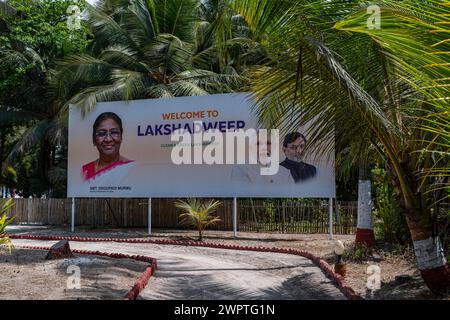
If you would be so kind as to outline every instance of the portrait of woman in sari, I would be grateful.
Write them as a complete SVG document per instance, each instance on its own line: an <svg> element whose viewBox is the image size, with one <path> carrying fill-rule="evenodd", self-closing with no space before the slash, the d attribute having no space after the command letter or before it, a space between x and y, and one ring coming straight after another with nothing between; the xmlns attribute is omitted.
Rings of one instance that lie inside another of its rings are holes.
<svg viewBox="0 0 450 320"><path fill-rule="evenodd" d="M126 177L129 171L134 165L134 161L126 158L120 154L120 148L123 137L123 132L122 121L118 115L112 112L104 112L97 117L93 125L93 131L92 135L93 143L99 153L99 158L82 166L82 173L84 181L92 182L93 181L98 182L104 185L116 184Z"/></svg>

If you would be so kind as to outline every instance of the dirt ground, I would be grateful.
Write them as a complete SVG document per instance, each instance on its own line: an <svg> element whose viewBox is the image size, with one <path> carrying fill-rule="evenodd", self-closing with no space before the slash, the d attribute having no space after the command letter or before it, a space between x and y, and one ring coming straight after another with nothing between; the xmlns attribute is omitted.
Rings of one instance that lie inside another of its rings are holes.
<svg viewBox="0 0 450 320"><path fill-rule="evenodd" d="M158 267L145 289L139 295L138 299L175 299L188 300L192 299L205 300L290 300L320 299L327 300L345 299L345 297L312 261L302 257L286 254L241 251L173 245L143 244L136 244L112 242L70 242L71 247L75 249L98 250L104 252L118 252L128 254L139 254L157 258ZM18 240L12 240L15 246L50 246L57 241L29 240Z"/></svg>
<svg viewBox="0 0 450 320"><path fill-rule="evenodd" d="M147 266L145 263L127 259L117 259L88 255L82 255L74 254L73 258L54 260L45 260L47 251L39 250L21 249L17 248L10 253L6 250L0 251L0 275L2 287L8 290L0 290L0 300L65 300L88 299L110 300L123 299ZM80 271L80 289L68 287L68 283L73 284L72 278L74 274L68 266L78 266Z"/></svg>
<svg viewBox="0 0 450 320"><path fill-rule="evenodd" d="M389 254L381 255L379 259L372 259L364 261L358 263L354 262L347 262L347 271L346 280L349 285L366 299L379 299L388 300L395 299L406 300L441 299L441 297L436 297L428 289L422 279L419 272L415 266L414 261L401 259L397 256ZM367 289L367 269L371 264L380 267L381 285L380 290L373 291Z"/></svg>
<svg viewBox="0 0 450 320"><path fill-rule="evenodd" d="M450 299L450 297L436 297L425 285L416 266L414 253L412 248L389 248L384 244L379 244L379 248L370 256L360 261L346 261L346 281L354 290L366 299L404 300L409 299L421 300L426 299ZM285 247L294 248L308 251L326 260L329 264L334 266L335 258L333 251L335 240L341 240L348 249L354 244L354 235L334 235L334 240L330 240L328 234L298 234L238 233L238 239L234 240L231 232L208 231L205 241L220 242L228 243L237 241L243 245ZM380 269L381 284L379 290L372 291L367 288L367 268L372 265L377 265ZM154 235L176 239L183 239L187 238L195 239L196 233L192 231L181 231L159 230Z"/></svg>
<svg viewBox="0 0 450 320"><path fill-rule="evenodd" d="M361 261L347 261L347 272L346 279L347 283L366 299L447 299L450 297L436 297L428 289L422 280L416 267L412 250L403 248L399 251L391 248L382 248L374 252L373 256ZM335 257L333 253L334 240L329 240L329 234L288 234L266 233L250 233L238 232L236 240L231 231L205 231L204 241L256 246L283 247L295 248L308 251L323 258L333 265ZM143 229L101 229L77 228L77 236L100 237L116 237L139 238L148 237L147 231ZM196 239L197 235L196 231L182 230L165 230L159 229L152 231L151 239L173 239L177 240ZM9 232L14 233L28 233L44 235L74 235L66 230L46 227L32 227L12 226ZM370 264L380 266L381 286L380 290L373 292L367 289L367 268ZM354 240L354 235L335 235L334 239L342 240L346 246L350 247Z"/></svg>

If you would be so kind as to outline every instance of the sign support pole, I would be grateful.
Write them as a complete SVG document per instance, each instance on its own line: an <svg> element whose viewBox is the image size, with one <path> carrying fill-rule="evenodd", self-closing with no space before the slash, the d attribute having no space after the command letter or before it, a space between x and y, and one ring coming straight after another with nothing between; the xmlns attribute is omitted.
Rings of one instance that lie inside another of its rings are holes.
<svg viewBox="0 0 450 320"><path fill-rule="evenodd" d="M333 240L333 198L329 198L329 239L332 240Z"/></svg>
<svg viewBox="0 0 450 320"><path fill-rule="evenodd" d="M71 198L71 232L75 232L75 198Z"/></svg>
<svg viewBox="0 0 450 320"><path fill-rule="evenodd" d="M152 198L148 198L148 234L151 235L152 233L151 229L152 227Z"/></svg>
<svg viewBox="0 0 450 320"><path fill-rule="evenodd" d="M234 197L233 200L233 237L236 238L237 238L237 197Z"/></svg>

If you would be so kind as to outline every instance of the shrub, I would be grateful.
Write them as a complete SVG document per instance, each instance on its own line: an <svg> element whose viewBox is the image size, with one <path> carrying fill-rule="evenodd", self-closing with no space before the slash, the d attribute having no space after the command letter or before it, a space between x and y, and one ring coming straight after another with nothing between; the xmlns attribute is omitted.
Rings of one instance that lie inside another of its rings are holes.
<svg viewBox="0 0 450 320"><path fill-rule="evenodd" d="M180 215L182 225L184 224L196 227L199 233L199 241L202 241L203 235L203 231L209 226L221 221L221 219L217 216L213 216L211 215L222 203L218 201L208 200L210 201L203 201L196 199L190 199L186 201L182 200L178 200L175 204L175 206L185 211Z"/></svg>
<svg viewBox="0 0 450 320"><path fill-rule="evenodd" d="M1 214L0 223L0 246L5 246L11 251L13 247L11 240L6 234L6 228L12 221L15 217L13 217L9 219L7 217L7 210L13 206L13 199L10 199L6 200L0 201L0 216Z"/></svg>
<svg viewBox="0 0 450 320"><path fill-rule="evenodd" d="M363 243L360 243L353 245L349 248L346 248L342 257L344 261L356 261L360 262L366 259L371 254L372 250L372 249L368 247Z"/></svg>
<svg viewBox="0 0 450 320"><path fill-rule="evenodd" d="M405 244L410 241L410 233L406 223L405 217L400 213L395 196L395 191L384 169L377 168L372 170L372 176L374 188L373 198L374 208L374 226L375 238L378 240L382 240L393 243Z"/></svg>

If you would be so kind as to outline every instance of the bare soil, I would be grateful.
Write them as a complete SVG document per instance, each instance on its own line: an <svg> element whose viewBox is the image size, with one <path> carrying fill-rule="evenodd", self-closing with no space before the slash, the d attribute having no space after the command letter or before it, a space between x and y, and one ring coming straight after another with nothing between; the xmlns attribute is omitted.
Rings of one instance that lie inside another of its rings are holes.
<svg viewBox="0 0 450 320"><path fill-rule="evenodd" d="M110 300L123 299L128 291L132 288L135 282L148 266L144 263L128 259L116 259L91 255L82 255L74 254L73 258L54 260L44 260L48 251L42 250L22 249L16 248L10 253L4 249L0 251L0 275L2 287L8 290L0 290L0 300L12 299L16 300L59 300L92 299ZM80 271L80 288L76 289L69 285L75 283L72 281L74 274L68 266L78 266Z"/></svg>

